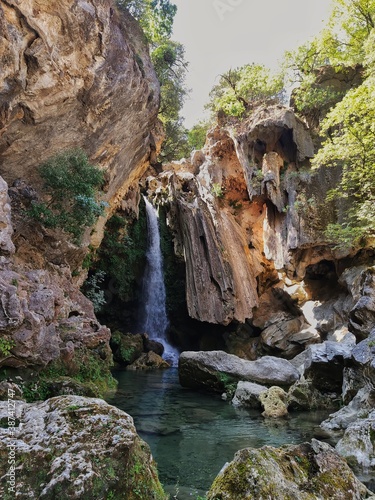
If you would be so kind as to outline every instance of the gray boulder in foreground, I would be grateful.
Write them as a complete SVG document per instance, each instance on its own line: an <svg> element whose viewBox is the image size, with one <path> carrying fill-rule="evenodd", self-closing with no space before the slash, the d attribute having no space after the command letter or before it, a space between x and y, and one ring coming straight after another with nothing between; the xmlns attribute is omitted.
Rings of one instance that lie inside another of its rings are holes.
<svg viewBox="0 0 375 500"><path fill-rule="evenodd" d="M166 496L159 482L154 462L148 445L138 436L131 416L99 399L76 396L59 396L43 402L29 404L22 401L14 401L14 434L9 432L9 428L0 427L0 498L7 499L80 499L89 500L107 498L130 500L138 500L142 498L150 500L165 500ZM9 423L9 411L8 402L0 402L0 422ZM15 468L15 489L10 491L11 483L5 480L13 464ZM9 463L9 459L14 460L14 464Z"/></svg>
<svg viewBox="0 0 375 500"><path fill-rule="evenodd" d="M187 351L180 354L179 365L179 375L181 386L199 389L204 389L219 392L227 391L229 385L235 386L239 380L255 382L269 387L274 385L288 387L298 380L300 376L298 370L287 360L270 356L266 356L254 361L248 361L223 351L201 351L197 352Z"/></svg>
<svg viewBox="0 0 375 500"><path fill-rule="evenodd" d="M334 499L339 500L359 500L371 498L372 494L355 476L347 464L330 445L313 439L310 443L305 443L298 445L287 445L277 448L266 446L259 449L247 448L241 450L236 453L233 461L225 465L214 481L207 495L207 500L239 500L262 499L283 500L287 499L300 500Z"/></svg>

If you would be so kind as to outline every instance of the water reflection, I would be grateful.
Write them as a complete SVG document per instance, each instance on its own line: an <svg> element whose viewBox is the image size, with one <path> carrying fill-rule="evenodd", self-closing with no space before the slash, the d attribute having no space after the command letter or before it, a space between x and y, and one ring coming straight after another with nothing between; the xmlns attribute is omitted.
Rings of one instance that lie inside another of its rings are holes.
<svg viewBox="0 0 375 500"><path fill-rule="evenodd" d="M139 435L149 444L158 466L160 480L168 491L176 495L179 500L195 498L197 494L203 495L209 488L214 478L226 462L232 460L235 452L244 447L279 446L283 444L295 444L310 440L320 432L319 423L327 417L329 412L311 412L297 413L283 420L264 419L258 411L234 407L217 396L208 395L182 388L179 384L177 368L163 371L141 372L119 372L115 374L119 381L119 390L109 402L130 414L133 418Z"/></svg>

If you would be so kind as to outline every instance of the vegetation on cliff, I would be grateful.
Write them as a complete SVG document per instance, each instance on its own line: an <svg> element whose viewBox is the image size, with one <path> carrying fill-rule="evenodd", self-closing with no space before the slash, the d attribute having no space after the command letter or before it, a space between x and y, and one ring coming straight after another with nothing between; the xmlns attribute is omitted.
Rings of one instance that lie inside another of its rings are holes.
<svg viewBox="0 0 375 500"><path fill-rule="evenodd" d="M229 116L244 117L250 114L254 104L265 103L269 99L283 97L282 89L293 84L292 103L297 110L317 133L319 148L312 163L315 168L339 167L343 172L337 187L328 193L327 202L336 201L337 221L326 226L325 235L328 241L338 246L347 247L364 244L375 236L374 220L375 182L374 162L375 158L375 106L374 46L375 32L375 0L334 0L331 16L325 28L318 36L291 52L285 54L282 71L274 77L265 67L253 64L229 71L221 76L220 82L211 91L208 109Z"/></svg>
<svg viewBox="0 0 375 500"><path fill-rule="evenodd" d="M65 151L51 158L40 166L39 172L44 182L43 189L46 201L34 201L26 213L47 228L60 228L72 236L74 242L79 244L85 229L93 225L104 210L104 203L98 200L98 193L104 181L104 174L98 167L91 165L84 151L78 149Z"/></svg>
<svg viewBox="0 0 375 500"><path fill-rule="evenodd" d="M185 50L183 45L171 39L174 17L178 8L169 0L116 0L119 6L128 10L139 21L149 43L151 59L161 87L161 99L159 113L159 117L163 123L167 137L163 143L159 159L162 163L188 155L191 151L188 144L188 131L184 125L184 119L179 115L188 92L185 83L187 68L187 63L185 59Z"/></svg>

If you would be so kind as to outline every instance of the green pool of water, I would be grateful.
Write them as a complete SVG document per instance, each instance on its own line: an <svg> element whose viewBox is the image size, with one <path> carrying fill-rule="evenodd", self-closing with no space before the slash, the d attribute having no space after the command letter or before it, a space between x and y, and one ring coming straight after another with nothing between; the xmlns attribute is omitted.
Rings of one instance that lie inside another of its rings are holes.
<svg viewBox="0 0 375 500"><path fill-rule="evenodd" d="M235 452L244 447L279 446L283 444L297 444L320 436L319 424L327 417L328 412L302 412L292 414L286 419L274 420L264 419L258 411L235 408L228 402L222 400L220 396L209 395L182 388L179 384L177 369L172 368L164 371L140 372L126 371L114 373L119 382L118 391L108 402L127 412L133 417L138 433L150 446L158 467L160 480L173 499L183 500L196 499L198 495L203 496L224 464L232 460Z"/></svg>

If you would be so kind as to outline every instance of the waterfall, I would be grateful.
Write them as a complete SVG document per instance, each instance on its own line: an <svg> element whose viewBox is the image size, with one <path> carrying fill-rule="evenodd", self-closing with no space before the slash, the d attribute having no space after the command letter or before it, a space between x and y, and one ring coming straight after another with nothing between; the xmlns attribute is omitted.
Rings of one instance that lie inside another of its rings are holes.
<svg viewBox="0 0 375 500"><path fill-rule="evenodd" d="M164 345L164 356L174 367L177 363L179 354L177 350L169 344L166 335L168 324L168 320L166 310L166 296L163 271L163 261L160 244L160 235L157 211L151 203L144 197L146 208L148 234L147 261L143 282L142 297L143 306L142 331L148 334L150 339L156 340Z"/></svg>

